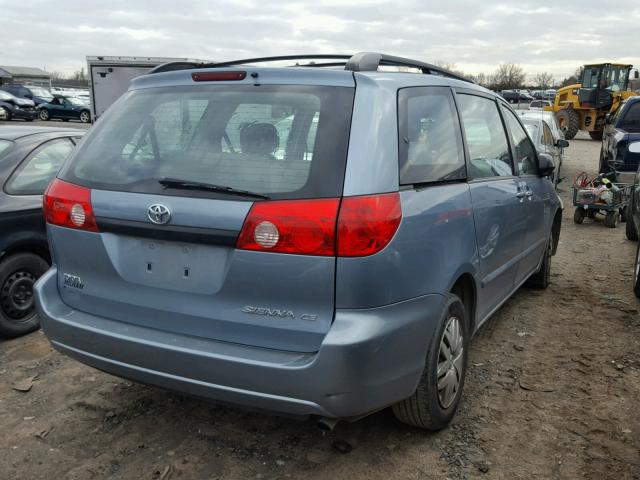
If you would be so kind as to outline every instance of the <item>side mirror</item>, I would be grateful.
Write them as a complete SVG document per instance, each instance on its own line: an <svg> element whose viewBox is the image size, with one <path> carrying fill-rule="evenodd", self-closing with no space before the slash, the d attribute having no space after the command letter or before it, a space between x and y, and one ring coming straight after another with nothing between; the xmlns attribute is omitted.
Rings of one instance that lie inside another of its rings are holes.
<svg viewBox="0 0 640 480"><path fill-rule="evenodd" d="M561 148L566 148L570 146L569 141L568 141L564 139L558 139L556 142L556 147Z"/></svg>
<svg viewBox="0 0 640 480"><path fill-rule="evenodd" d="M628 147L628 151L631 153L640 153L640 141L635 141L637 142L633 142L629 143Z"/></svg>
<svg viewBox="0 0 640 480"><path fill-rule="evenodd" d="M605 116L604 123L607 125L611 124L611 114L609 113L608 112Z"/></svg>
<svg viewBox="0 0 640 480"><path fill-rule="evenodd" d="M538 153L538 172L540 176L545 177L551 175L555 169L555 165L552 156L548 154L544 153Z"/></svg>

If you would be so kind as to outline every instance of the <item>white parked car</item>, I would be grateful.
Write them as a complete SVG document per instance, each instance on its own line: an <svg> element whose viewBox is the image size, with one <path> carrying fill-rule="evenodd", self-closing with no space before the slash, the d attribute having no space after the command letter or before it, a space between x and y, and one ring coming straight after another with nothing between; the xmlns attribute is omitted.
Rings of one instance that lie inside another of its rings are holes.
<svg viewBox="0 0 640 480"><path fill-rule="evenodd" d="M517 112L520 116L524 118L529 117L536 118L544 120L547 125L550 129L555 142L560 139L565 139L564 133L561 129L553 112L549 111L537 110L522 110Z"/></svg>

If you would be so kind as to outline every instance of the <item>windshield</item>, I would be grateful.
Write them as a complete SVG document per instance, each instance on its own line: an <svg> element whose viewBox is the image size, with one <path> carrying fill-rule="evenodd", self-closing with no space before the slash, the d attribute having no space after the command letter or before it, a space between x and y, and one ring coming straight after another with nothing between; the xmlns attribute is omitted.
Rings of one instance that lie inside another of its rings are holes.
<svg viewBox="0 0 640 480"><path fill-rule="evenodd" d="M29 87L31 91L33 96L34 96L42 98L49 100L53 98L52 94L47 90L45 88L39 87Z"/></svg>
<svg viewBox="0 0 640 480"><path fill-rule="evenodd" d="M61 178L92 188L138 192L196 196L217 195L221 193L188 190L175 192L163 189L158 180L165 178L175 178L185 181L207 183L253 192L275 198L307 198L341 196L353 99L353 89L339 87L293 86L199 85L190 87L154 88L129 92L109 111L84 139L83 145L61 174Z"/></svg>
<svg viewBox="0 0 640 480"><path fill-rule="evenodd" d="M523 123L531 138L534 142L535 144L539 144L540 137L539 130L539 125L536 123L531 122L526 120L527 119L523 119Z"/></svg>

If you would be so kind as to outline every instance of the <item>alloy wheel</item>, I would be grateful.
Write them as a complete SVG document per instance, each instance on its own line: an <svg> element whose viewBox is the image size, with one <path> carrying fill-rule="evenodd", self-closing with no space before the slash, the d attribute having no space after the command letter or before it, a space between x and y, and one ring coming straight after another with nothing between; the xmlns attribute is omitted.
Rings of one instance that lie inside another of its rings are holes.
<svg viewBox="0 0 640 480"><path fill-rule="evenodd" d="M443 409L450 407L454 401L459 390L464 368L463 361L464 340L460 320L456 317L452 315L448 320L441 339L437 369L437 379L438 397L440 405Z"/></svg>

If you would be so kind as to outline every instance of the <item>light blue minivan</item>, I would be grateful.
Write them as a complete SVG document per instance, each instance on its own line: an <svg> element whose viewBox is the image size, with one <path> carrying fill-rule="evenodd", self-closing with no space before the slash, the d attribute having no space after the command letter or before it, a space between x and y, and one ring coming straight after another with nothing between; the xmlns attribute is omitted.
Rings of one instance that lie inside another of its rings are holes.
<svg viewBox="0 0 640 480"><path fill-rule="evenodd" d="M561 203L548 177L554 169L551 157L537 152L518 116L501 97L449 71L423 62L373 53L351 55L284 56L213 64L171 63L134 80L128 92L98 121L48 189L43 201L54 265L37 284L36 295L42 326L54 347L88 365L122 377L236 405L318 419L327 426L339 419L353 420L391 405L399 420L422 428L441 429L452 420L462 395L469 342L474 332L524 283L546 288L561 226ZM295 67L256 67L275 60L296 63Z"/></svg>

